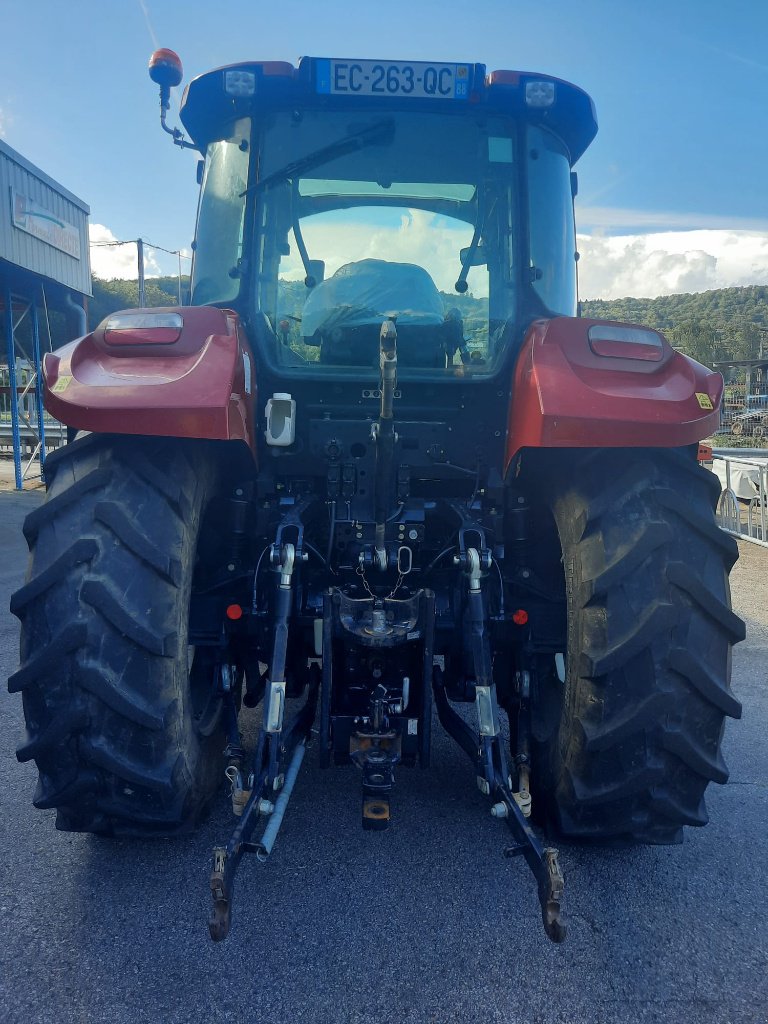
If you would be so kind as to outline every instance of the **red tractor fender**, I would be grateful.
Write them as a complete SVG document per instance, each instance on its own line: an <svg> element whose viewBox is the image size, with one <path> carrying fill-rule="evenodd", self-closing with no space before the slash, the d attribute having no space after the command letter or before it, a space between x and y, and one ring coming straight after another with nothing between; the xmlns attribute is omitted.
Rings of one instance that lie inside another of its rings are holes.
<svg viewBox="0 0 768 1024"><path fill-rule="evenodd" d="M508 418L505 469L521 448L639 447L675 447L697 443L718 429L723 388L723 377L675 350L659 332L652 332L661 342L661 356L655 351L651 361L642 345L637 349L645 354L632 359L624 355L632 352L632 344L607 345L611 355L596 354L590 346L589 329L594 326L624 328L635 326L582 318L563 317L536 321L530 326L517 360Z"/></svg>
<svg viewBox="0 0 768 1024"><path fill-rule="evenodd" d="M127 310L112 316L126 318L127 323L146 313L146 323L135 328L110 331L110 317L89 334L44 357L43 370L45 407L51 414L69 427L103 433L117 433L244 441L256 452L253 415L257 393L253 361L237 315L232 311L203 306ZM179 328L151 326L165 313Z"/></svg>

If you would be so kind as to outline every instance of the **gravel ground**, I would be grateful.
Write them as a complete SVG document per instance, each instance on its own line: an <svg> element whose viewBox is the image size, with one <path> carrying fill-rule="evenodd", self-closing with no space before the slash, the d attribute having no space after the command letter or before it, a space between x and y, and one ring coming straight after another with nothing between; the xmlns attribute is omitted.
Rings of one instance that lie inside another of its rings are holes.
<svg viewBox="0 0 768 1024"><path fill-rule="evenodd" d="M263 866L246 857L238 877L232 933L225 944L213 945L207 935L209 854L213 844L227 836L231 820L224 802L195 837L176 842L112 842L54 831L52 813L33 810L34 766L17 764L13 753L22 731L21 699L0 693L0 817L6 868L0 876L0 911L7 923L0 953L0 1019L6 1024L261 1021L349 1024L390 1019L399 1023L603 1024L645 1022L760 1024L768 1019L768 941L762 920L768 841L768 699L765 686L768 643L768 552L745 543L732 579L735 607L748 621L748 638L734 654L734 690L745 707L742 721L728 723L724 745L732 782L709 790L710 825L690 831L681 847L624 849L561 847L570 935L563 947L550 945L541 930L533 882L523 862L502 859L506 830L491 818L462 754L436 729L432 771L400 771L394 803L395 824L387 833L363 833L359 826L359 779L353 770L320 773L313 752L306 760L271 861ZM8 597L23 579L26 555L19 524L41 495L4 493L0 501L0 675L11 673L17 660L17 622L7 613Z"/></svg>

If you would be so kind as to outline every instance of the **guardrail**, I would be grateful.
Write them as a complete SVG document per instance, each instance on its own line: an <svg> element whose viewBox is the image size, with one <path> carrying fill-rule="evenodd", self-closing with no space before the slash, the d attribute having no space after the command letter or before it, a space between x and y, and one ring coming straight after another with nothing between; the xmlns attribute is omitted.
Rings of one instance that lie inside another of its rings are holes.
<svg viewBox="0 0 768 1024"><path fill-rule="evenodd" d="M723 530L742 539L768 548L768 449L712 449L713 471L720 479L723 489L718 503L716 515L718 523Z"/></svg>
<svg viewBox="0 0 768 1024"><path fill-rule="evenodd" d="M11 454L17 464L17 487L27 478L39 478L42 474L42 466L46 454L66 442L66 427L43 411L41 421L38 417L38 397L36 391L36 376L31 367L16 365L16 388L10 387L8 367L0 367L0 455ZM38 465L38 472L32 473L33 464ZM16 430L14 433L14 418L16 422Z"/></svg>
<svg viewBox="0 0 768 1024"><path fill-rule="evenodd" d="M45 430L46 450L56 448L66 440L66 426L51 418L45 417ZM38 440L36 428L20 421L19 426L19 433L22 443L36 445ZM13 441L12 423L0 421L0 447L12 447Z"/></svg>

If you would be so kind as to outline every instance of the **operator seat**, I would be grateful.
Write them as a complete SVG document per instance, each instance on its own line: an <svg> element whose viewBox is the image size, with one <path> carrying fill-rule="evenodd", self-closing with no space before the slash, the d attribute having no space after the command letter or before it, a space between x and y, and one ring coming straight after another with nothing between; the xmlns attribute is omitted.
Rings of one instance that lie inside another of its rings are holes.
<svg viewBox="0 0 768 1024"><path fill-rule="evenodd" d="M305 303L302 320L306 344L320 346L320 362L327 365L379 367L379 337L382 322L389 317L395 319L398 336L398 361L405 366L444 368L446 364L445 330L442 298L430 275L420 266L369 259L343 265L333 276L315 287Z"/></svg>

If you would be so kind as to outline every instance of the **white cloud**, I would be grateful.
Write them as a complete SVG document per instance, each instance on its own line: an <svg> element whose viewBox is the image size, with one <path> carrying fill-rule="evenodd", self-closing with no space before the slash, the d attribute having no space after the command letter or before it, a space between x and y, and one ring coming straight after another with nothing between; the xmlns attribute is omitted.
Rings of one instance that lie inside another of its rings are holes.
<svg viewBox="0 0 768 1024"><path fill-rule="evenodd" d="M579 236L578 242L581 258L579 265L580 291L583 298L651 297L682 292L698 292L722 287L768 284L768 232L708 229L611 236L596 234Z"/></svg>
<svg viewBox="0 0 768 1024"><path fill-rule="evenodd" d="M579 265L580 293L585 298L653 297L664 294L699 291L741 285L768 284L768 225L764 231L712 228L609 235L596 231L579 235L578 244L582 256ZM307 221L304 234L310 258L325 258L327 278L344 263L370 258L415 263L427 269L440 289L451 294L459 269L459 250L471 242L471 226L458 226L421 210L409 210L407 214L389 223L361 224L350 219L316 218ZM305 276L294 244L291 255L281 266L281 273L295 280ZM479 268L470 271L469 286L476 296L487 294L487 274Z"/></svg>
<svg viewBox="0 0 768 1024"><path fill-rule="evenodd" d="M135 242L127 242L123 244L105 244L119 241L109 228L99 224L89 224L89 231L91 268L94 275L104 280L117 279L136 279L138 275L137 248ZM151 250L145 248L145 277L159 276L160 269Z"/></svg>
<svg viewBox="0 0 768 1024"><path fill-rule="evenodd" d="M746 285L768 285L768 228L764 231L708 228L697 230L673 230L605 235L596 230L578 236L580 293L583 298L654 297L660 295ZM470 225L459 225L424 211L414 209L383 222L362 224L347 216L308 219L304 227L304 237L311 259L325 259L327 278L345 263L371 258L414 263L427 269L440 289L451 294L460 269L459 250L470 243L472 232ZM136 244L117 246L91 246L92 271L101 278L137 278ZM291 256L281 262L281 276L301 280L305 273L292 239ZM487 295L487 275L484 269L474 267L469 276L469 288L477 297ZM90 225L91 242L117 242L113 233L101 224ZM151 249L145 249L145 271L148 278L162 272ZM188 272L189 261L183 260L183 272Z"/></svg>
<svg viewBox="0 0 768 1024"><path fill-rule="evenodd" d="M12 118L4 107L0 106L0 138L4 138L9 128L13 122Z"/></svg>
<svg viewBox="0 0 768 1024"><path fill-rule="evenodd" d="M460 249L471 244L472 226L448 221L431 213L416 209L410 209L399 217L395 214L385 222L371 223L354 222L347 217L319 216L307 221L302 231L310 259L325 259L325 277L330 277L341 265L369 258L416 264L428 270L439 289L450 293L460 272ZM291 240L291 256L281 262L280 276L296 280L305 276L295 243ZM469 289L477 296L487 295L487 272L475 267L468 276Z"/></svg>

